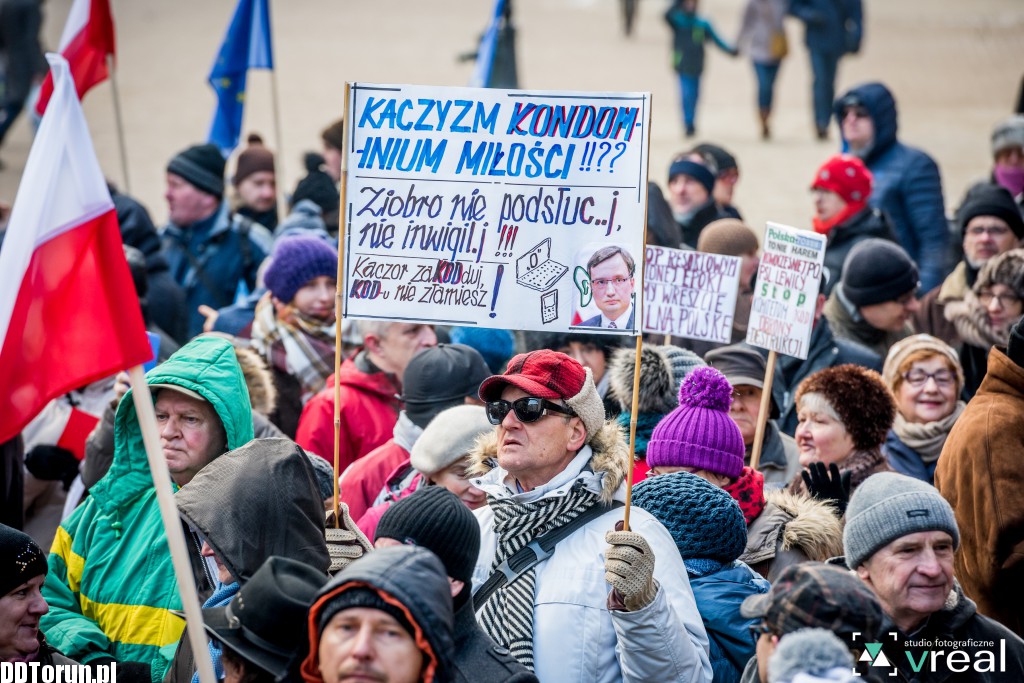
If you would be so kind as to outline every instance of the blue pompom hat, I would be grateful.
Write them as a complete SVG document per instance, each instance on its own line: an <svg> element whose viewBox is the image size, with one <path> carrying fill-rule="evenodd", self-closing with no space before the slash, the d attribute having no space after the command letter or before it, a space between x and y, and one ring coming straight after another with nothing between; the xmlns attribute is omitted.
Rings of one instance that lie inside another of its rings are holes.
<svg viewBox="0 0 1024 683"><path fill-rule="evenodd" d="M710 367L699 367L687 376L679 390L680 406L664 417L654 429L647 447L646 462L649 467L670 466L698 468L733 478L740 476L744 466L745 448L741 432L729 415L732 398L732 387L719 371Z"/></svg>

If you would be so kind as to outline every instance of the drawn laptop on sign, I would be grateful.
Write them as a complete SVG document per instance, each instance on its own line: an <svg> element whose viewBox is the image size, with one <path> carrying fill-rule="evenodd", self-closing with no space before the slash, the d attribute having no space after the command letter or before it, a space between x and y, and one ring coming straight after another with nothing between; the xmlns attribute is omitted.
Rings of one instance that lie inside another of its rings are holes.
<svg viewBox="0 0 1024 683"><path fill-rule="evenodd" d="M518 283L535 290L543 292L549 288L556 282L568 271L568 267L550 259L552 241L550 237L545 239L516 260L516 279Z"/></svg>

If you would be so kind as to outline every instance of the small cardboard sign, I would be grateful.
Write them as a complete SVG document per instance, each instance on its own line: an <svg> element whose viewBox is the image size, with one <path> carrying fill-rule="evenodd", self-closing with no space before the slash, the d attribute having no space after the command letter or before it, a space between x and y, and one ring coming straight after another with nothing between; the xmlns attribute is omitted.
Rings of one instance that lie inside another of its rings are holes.
<svg viewBox="0 0 1024 683"><path fill-rule="evenodd" d="M801 359L807 358L814 319L814 312L821 279L826 239L823 235L769 222L766 229L746 340L749 344Z"/></svg>
<svg viewBox="0 0 1024 683"><path fill-rule="evenodd" d="M726 343L731 341L742 259L737 257L681 250L648 245L646 252L644 287L644 332Z"/></svg>

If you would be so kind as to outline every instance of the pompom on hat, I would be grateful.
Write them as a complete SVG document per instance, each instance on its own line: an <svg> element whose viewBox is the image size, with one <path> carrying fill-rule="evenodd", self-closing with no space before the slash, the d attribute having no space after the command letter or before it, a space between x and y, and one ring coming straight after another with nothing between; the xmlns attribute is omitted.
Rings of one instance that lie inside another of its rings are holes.
<svg viewBox="0 0 1024 683"><path fill-rule="evenodd" d="M732 400L732 387L720 372L710 367L699 367L687 376L680 389L679 406L665 417L655 428L647 447L646 462L649 467L670 466L698 468L731 478L739 477L744 465L745 447L740 429L728 414Z"/></svg>
<svg viewBox="0 0 1024 683"><path fill-rule="evenodd" d="M248 177L256 172L264 172L275 173L274 155L264 144L262 138L257 134L253 133L248 136L246 149L239 154L235 174L232 179L232 184L236 187Z"/></svg>

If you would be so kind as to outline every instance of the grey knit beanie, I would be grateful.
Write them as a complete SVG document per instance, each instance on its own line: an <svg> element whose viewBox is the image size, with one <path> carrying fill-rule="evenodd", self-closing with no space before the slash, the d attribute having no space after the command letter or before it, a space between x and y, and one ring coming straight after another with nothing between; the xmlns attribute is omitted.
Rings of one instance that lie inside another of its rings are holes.
<svg viewBox="0 0 1024 683"><path fill-rule="evenodd" d="M891 472L881 472L868 477L854 492L847 507L844 534L844 550L847 566L855 569L880 549L895 540L913 533L929 531L945 531L952 537L955 549L959 547L960 537L953 510L950 505L933 486L908 476Z"/></svg>

